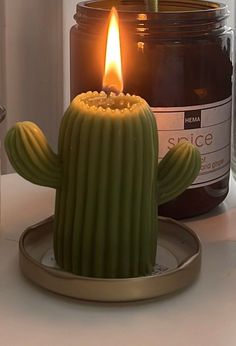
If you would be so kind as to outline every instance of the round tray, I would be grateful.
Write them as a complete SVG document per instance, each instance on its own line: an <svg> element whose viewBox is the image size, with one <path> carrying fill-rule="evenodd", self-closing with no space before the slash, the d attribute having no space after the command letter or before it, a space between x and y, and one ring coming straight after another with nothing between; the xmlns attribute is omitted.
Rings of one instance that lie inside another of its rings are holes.
<svg viewBox="0 0 236 346"><path fill-rule="evenodd" d="M75 298L85 300L105 302L116 302L135 301L153 298L174 292L187 286L193 282L199 273L201 264L201 246L198 238L193 231L184 225L171 219L159 217L159 234L156 260L156 264L152 275L142 277L119 279L105 279L76 276L76 275L63 271L56 265L52 249L53 245L53 235L52 231L53 219L52 217L44 221L25 230L20 239L19 247L20 251L20 266L24 275L39 286L56 293Z"/></svg>

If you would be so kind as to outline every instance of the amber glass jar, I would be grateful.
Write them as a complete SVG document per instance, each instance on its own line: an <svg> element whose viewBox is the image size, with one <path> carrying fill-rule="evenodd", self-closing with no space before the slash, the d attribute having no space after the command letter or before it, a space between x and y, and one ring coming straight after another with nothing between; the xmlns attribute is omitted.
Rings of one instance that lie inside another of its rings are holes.
<svg viewBox="0 0 236 346"><path fill-rule="evenodd" d="M146 11L145 2L129 0L116 2L101 0L97 0L78 3L75 17L76 23L71 30L71 99L79 93L90 90L101 90L104 66L105 46L105 35L109 10L113 4L117 7L120 17L121 43L124 86L124 92L137 94L145 98L155 113L159 130L159 139L160 145L159 158L163 157L170 147L184 138L195 144L201 152L202 164L201 172L194 184L179 197L166 205L161 206L159 210L160 214L177 218L184 218L204 213L215 207L224 200L228 191L230 160L230 131L232 78L231 47L231 30L226 27L226 20L228 16L227 6L213 2L193 0L159 0L159 12L155 13Z"/></svg>

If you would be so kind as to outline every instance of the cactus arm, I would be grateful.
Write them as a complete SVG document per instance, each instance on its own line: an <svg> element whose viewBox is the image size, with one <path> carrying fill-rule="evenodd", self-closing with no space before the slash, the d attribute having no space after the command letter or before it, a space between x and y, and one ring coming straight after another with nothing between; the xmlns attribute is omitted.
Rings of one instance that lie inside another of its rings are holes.
<svg viewBox="0 0 236 346"><path fill-rule="evenodd" d="M166 203L171 200L175 198L183 192L197 177L200 170L201 164L201 159L199 151L190 143L186 141L187 142L181 142L171 149L165 156L159 164L158 169L158 204L160 205Z"/></svg>
<svg viewBox="0 0 236 346"><path fill-rule="evenodd" d="M8 132L5 139L5 147L9 160L16 171L19 174L26 179L35 184L55 188L59 187L61 172L61 167L58 156L51 149L44 135L37 125L31 122L25 121L27 122L17 122Z"/></svg>

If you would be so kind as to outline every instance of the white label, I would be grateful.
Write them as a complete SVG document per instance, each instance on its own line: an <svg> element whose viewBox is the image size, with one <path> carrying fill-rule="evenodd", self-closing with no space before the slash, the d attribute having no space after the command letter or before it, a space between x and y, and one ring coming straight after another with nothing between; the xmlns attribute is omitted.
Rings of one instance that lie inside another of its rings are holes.
<svg viewBox="0 0 236 346"><path fill-rule="evenodd" d="M158 128L159 144L159 160L163 158L170 148L182 140L188 140L197 147L200 152L202 164L199 175L189 188L195 188L208 185L216 182L220 180L228 174L230 169L231 112L231 107L232 99L231 97L222 101L205 105L182 107L163 108L151 107L154 113L156 118Z"/></svg>

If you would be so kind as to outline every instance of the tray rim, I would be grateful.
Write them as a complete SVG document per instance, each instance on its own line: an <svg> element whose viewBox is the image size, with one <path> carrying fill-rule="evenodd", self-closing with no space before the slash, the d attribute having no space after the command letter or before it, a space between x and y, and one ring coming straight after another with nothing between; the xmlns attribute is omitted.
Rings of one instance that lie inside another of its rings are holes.
<svg viewBox="0 0 236 346"><path fill-rule="evenodd" d="M196 233L189 227L173 219L164 217L158 217L161 221L166 223L175 224L193 237L196 247L196 252L191 256L190 256L177 267L166 272L143 276L127 278L98 278L79 276L59 269L46 266L42 264L31 256L24 247L25 240L30 233L35 232L38 227L42 226L46 223L54 221L52 216L28 227L25 230L21 235L19 242L19 257L20 267L25 277L26 277L37 285L42 287L47 290L58 294L82 300L104 302L125 302L143 300L155 298L167 294L175 292L188 286L196 279L199 274L201 266L201 260L202 248L200 240ZM29 266L48 276L52 279L70 281L86 284L89 286L96 285L100 286L104 285L131 286L137 285L137 288L144 285L146 293L142 293L139 297L132 297L128 292L125 296L117 297L104 297L100 294L96 297L92 294L87 294L87 298L79 294L68 294L65 292L59 290L53 289L44 282L40 283L34 278L35 274L29 273ZM168 288L166 291L159 294L148 293L147 284L152 281L165 280L182 273L188 271L188 278L184 284L180 284L174 289Z"/></svg>

